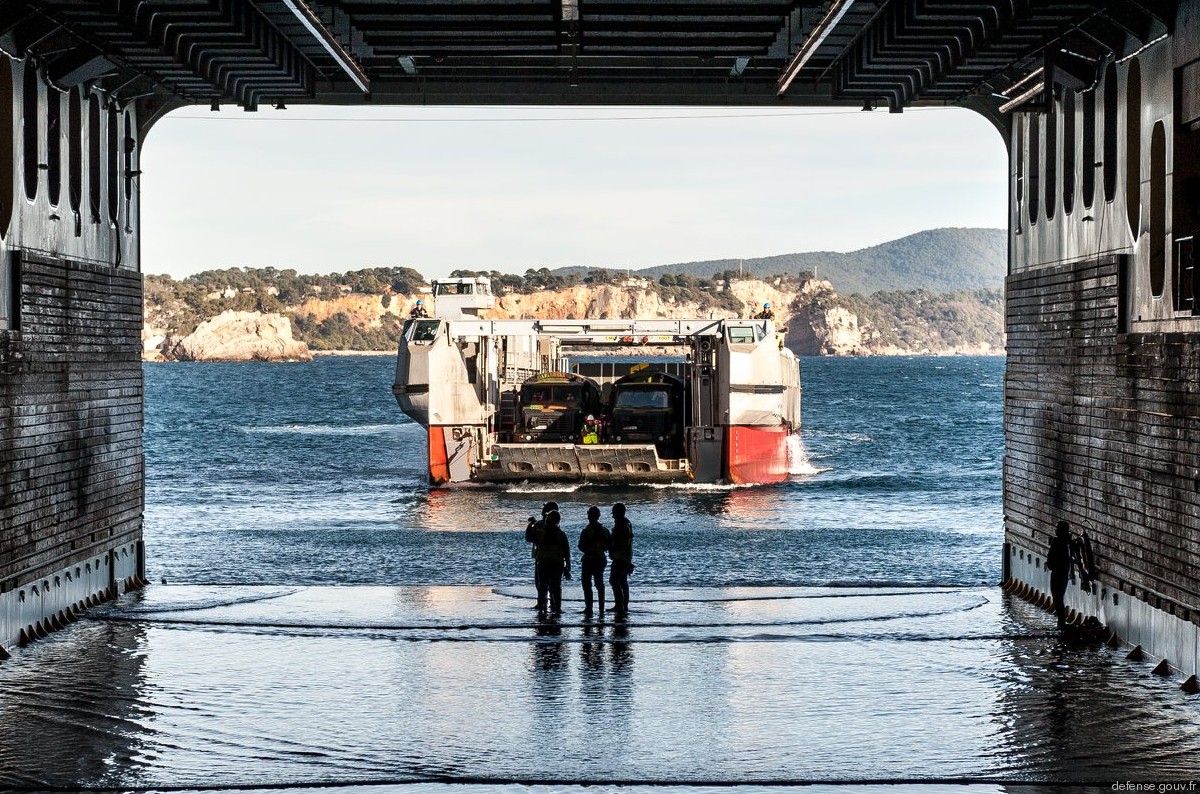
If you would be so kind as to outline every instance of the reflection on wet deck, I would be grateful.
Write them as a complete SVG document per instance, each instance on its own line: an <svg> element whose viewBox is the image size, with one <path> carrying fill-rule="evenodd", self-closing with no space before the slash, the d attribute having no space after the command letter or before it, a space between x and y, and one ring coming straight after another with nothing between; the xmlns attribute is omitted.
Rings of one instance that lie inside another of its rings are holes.
<svg viewBox="0 0 1200 794"><path fill-rule="evenodd" d="M1200 747L1200 702L1107 649L1064 647L1045 616L988 588L646 588L634 591L634 610L627 622L584 622L575 600L558 623L535 622L530 587L261 587L159 586L31 647L0 668L0 781L8 785L117 787L289 785L477 781L504 782L749 783L824 781L1092 781L1189 779Z"/></svg>

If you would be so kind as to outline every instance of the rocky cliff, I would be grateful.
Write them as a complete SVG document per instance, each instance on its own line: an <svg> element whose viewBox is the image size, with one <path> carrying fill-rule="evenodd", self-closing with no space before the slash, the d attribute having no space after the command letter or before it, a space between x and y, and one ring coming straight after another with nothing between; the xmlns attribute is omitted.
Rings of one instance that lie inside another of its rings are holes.
<svg viewBox="0 0 1200 794"><path fill-rule="evenodd" d="M800 355L994 355L1003 353L1003 314L998 293L990 306L983 296L967 297L961 293L882 293L875 299L840 297L829 281L816 279L800 281L779 278L732 280L723 294L710 293L684 300L658 288L658 284L582 286L503 296L488 317L492 319L533 318L568 319L656 317L673 318L724 318L753 316L770 302L777 326L785 329L785 344ZM931 317L919 316L922 306Z"/></svg>
<svg viewBox="0 0 1200 794"><path fill-rule="evenodd" d="M749 278L720 282L663 283L637 278L604 284L583 284L499 295L489 318L602 319L631 318L724 318L753 316L769 301L787 345L800 355L993 354L1003 353L1003 300L999 291L960 293L897 292L860 296L840 296L827 280L772 277L766 280ZM147 295L144 338L147 360L179 358L189 360L269 360L305 358L311 349L394 350L403 322L418 296L386 292L381 294L335 293L326 298L308 294L292 305L278 304L277 311L233 311L229 308L269 304L267 297L244 289L232 296L188 303L163 292L161 283L153 299Z"/></svg>
<svg viewBox="0 0 1200 794"><path fill-rule="evenodd" d="M174 339L168 334L153 333L147 338L144 332L143 348L145 360L214 361L309 361L312 356L306 343L293 339L290 319L281 315L256 312L228 311L202 323L191 333L180 339Z"/></svg>

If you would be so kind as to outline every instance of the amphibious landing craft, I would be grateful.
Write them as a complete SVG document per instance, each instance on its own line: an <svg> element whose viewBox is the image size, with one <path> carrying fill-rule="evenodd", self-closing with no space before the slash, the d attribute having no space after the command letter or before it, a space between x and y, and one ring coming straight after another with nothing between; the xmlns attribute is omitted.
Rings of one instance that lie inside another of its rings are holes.
<svg viewBox="0 0 1200 794"><path fill-rule="evenodd" d="M792 352L780 346L771 320L484 320L461 316L457 319L439 317L410 320L399 345L394 393L401 409L428 430L429 477L433 485L468 482L541 481L755 483L777 483L788 476L788 439L800 426L801 387L798 361ZM585 433L588 416L600 423L603 433Z"/></svg>

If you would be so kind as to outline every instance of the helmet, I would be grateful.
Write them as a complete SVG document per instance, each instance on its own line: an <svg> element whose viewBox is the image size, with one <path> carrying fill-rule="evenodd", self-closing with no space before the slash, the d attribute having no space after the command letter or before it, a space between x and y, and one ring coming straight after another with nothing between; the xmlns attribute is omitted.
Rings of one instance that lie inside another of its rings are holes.
<svg viewBox="0 0 1200 794"><path fill-rule="evenodd" d="M548 501L543 505L542 512L543 516L546 516L549 512L553 511L557 511L559 507L557 503L553 501Z"/></svg>
<svg viewBox="0 0 1200 794"><path fill-rule="evenodd" d="M418 299L416 302L417 305L423 305L423 301L422 299Z"/></svg>
<svg viewBox="0 0 1200 794"><path fill-rule="evenodd" d="M590 422L595 421L595 416L590 414L586 416L586 421Z"/></svg>
<svg viewBox="0 0 1200 794"><path fill-rule="evenodd" d="M588 508L587 515L588 519L593 521L598 519L601 513L600 509L594 505Z"/></svg>
<svg viewBox="0 0 1200 794"><path fill-rule="evenodd" d="M764 308L770 308L771 304L769 301L764 303Z"/></svg>

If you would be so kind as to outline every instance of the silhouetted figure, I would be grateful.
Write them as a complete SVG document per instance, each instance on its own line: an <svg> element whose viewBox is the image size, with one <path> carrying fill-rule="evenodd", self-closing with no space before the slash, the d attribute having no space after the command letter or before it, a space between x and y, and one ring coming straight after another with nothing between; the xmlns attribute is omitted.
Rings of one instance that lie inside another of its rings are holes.
<svg viewBox="0 0 1200 794"><path fill-rule="evenodd" d="M628 611L629 597L628 577L633 570L633 534L632 525L626 517L626 509L624 503L615 503L612 508L614 523L610 538L609 548L611 564L609 581L613 591L614 611L619 617Z"/></svg>
<svg viewBox="0 0 1200 794"><path fill-rule="evenodd" d="M567 537L560 527L561 516L557 510L552 510L547 513L541 538L536 545L538 604L538 611L545 613L548 604L551 614L561 614L562 588L562 578L570 578L570 551Z"/></svg>
<svg viewBox="0 0 1200 794"><path fill-rule="evenodd" d="M598 594L599 613L603 616L605 609L605 592L603 578L607 562L606 554L610 543L610 534L608 529L598 522L601 512L597 506L590 506L587 513L589 522L581 532L578 543L578 548L583 554L581 564L581 580L585 601L584 614L590 616L593 612L593 583Z"/></svg>
<svg viewBox="0 0 1200 794"><path fill-rule="evenodd" d="M531 516L528 521L525 531L526 542L532 544L531 555L535 563L534 577L535 587L540 591L540 579L537 562L538 556L537 551L544 534L545 524L545 518L549 512L558 510L558 504L553 501L549 501L544 504L541 513L543 518L537 519Z"/></svg>
<svg viewBox="0 0 1200 794"><path fill-rule="evenodd" d="M1068 521L1058 521L1056 535L1051 541L1047 555L1046 566L1050 572L1052 598L1059 628L1066 628L1065 592L1071 575L1073 565L1071 545L1070 526Z"/></svg>
<svg viewBox="0 0 1200 794"><path fill-rule="evenodd" d="M418 299L409 316L413 319L428 318L428 313L424 306L422 299Z"/></svg>

